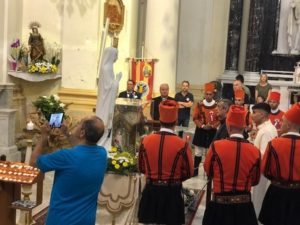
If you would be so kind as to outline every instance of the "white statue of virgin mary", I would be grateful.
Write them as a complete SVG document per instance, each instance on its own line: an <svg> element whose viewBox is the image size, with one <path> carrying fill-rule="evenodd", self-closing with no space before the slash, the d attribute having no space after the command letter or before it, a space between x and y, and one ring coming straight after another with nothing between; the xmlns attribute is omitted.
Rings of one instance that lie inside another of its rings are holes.
<svg viewBox="0 0 300 225"><path fill-rule="evenodd" d="M115 76L113 69L113 65L116 61L118 57L118 50L113 47L105 48L102 58L99 74L98 91L97 101L96 108L96 115L102 119L105 125L105 132L103 136L99 141L98 144L103 146L109 149L111 145L111 139L110 134L112 127L112 123L114 110L115 100L117 96L118 92L119 82L123 74L120 72Z"/></svg>

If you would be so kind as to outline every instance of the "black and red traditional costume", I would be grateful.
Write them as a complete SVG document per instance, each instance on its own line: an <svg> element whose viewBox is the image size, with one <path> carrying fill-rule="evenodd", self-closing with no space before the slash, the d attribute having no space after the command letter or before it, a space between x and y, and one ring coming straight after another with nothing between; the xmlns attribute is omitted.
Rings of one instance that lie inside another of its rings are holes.
<svg viewBox="0 0 300 225"><path fill-rule="evenodd" d="M287 133L281 137L273 139L269 144L263 158L262 165L262 172L271 182L264 199L259 217L259 220L266 225L280 225L284 224L291 225L300 225L300 212L299 214L300 206L300 133Z"/></svg>
<svg viewBox="0 0 300 225"><path fill-rule="evenodd" d="M175 225L184 224L184 204L181 192L182 190L182 182L193 175L193 166L192 153L188 143L177 136L173 133L163 131L149 135L143 139L139 152L139 166L140 172L145 174L147 181L146 186L143 192L138 213L139 222L144 223L153 223Z"/></svg>
<svg viewBox="0 0 300 225"><path fill-rule="evenodd" d="M242 131L241 133L231 134L229 139L216 141L212 143L208 151L204 164L204 169L207 174L213 181L213 199L208 203L204 214L203 225L257 225L257 219L251 199L251 195L250 191L252 186L258 184L260 177L260 153L258 149L246 140L243 138ZM246 123L245 119L246 115L246 110L240 106L231 106L226 121L227 125L232 126L245 127ZM236 110L240 113L230 113L232 109Z"/></svg>

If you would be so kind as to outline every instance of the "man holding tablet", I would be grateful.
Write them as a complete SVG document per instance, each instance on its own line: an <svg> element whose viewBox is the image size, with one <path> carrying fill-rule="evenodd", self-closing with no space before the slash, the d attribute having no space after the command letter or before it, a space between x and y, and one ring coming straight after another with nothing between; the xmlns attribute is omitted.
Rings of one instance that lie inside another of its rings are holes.
<svg viewBox="0 0 300 225"><path fill-rule="evenodd" d="M68 132L66 126L62 125L61 130L75 147L68 149L62 149L49 154L43 154L48 142L48 136L51 129L48 123L41 127L41 138L32 153L30 161L30 165L38 167L42 172L55 171L55 176L51 196L46 225L53 225L76 224L94 225L96 219L97 199L107 166L107 153L104 147L97 145L98 140L102 137L104 130L104 126L103 122L99 117L91 116L83 119L75 128L72 134ZM57 126L56 120L51 125ZM54 115L53 120L57 117Z"/></svg>

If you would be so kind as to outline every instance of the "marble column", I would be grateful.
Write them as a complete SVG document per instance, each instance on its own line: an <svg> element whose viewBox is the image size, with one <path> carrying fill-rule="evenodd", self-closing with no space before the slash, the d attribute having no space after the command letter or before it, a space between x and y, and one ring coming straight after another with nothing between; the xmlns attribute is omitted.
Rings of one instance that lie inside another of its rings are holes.
<svg viewBox="0 0 300 225"><path fill-rule="evenodd" d="M3 0L5 1L0 1L0 49L2 54L0 54L0 79L1 79L0 83L6 83L7 81L7 66L8 48L8 44L9 46L8 39L8 26L9 22L8 20L9 8L9 4L8 0Z"/></svg>
<svg viewBox="0 0 300 225"><path fill-rule="evenodd" d="M280 14L282 13L278 13L280 6L283 3L279 0L264 0L264 16L262 36L260 61L261 63L260 67L265 70L278 70L282 71L286 70L289 71L293 70L293 64L292 60L281 55L273 55L272 53L277 47L278 28L277 25L279 21L277 21L285 18Z"/></svg>
<svg viewBox="0 0 300 225"><path fill-rule="evenodd" d="M227 44L226 57L225 70L221 77L223 83L223 87L222 96L229 99L232 97L233 93L232 84L230 83L224 83L224 80L231 79L229 80L234 80L235 76L238 75L239 63L240 46L241 40L242 25L243 15L243 10L244 0L230 0L230 7L228 27Z"/></svg>
<svg viewBox="0 0 300 225"><path fill-rule="evenodd" d="M17 148L15 144L15 115L17 110L13 109L10 109L12 96L13 86L15 85L11 84L0 84L0 134L1 132L0 139L0 155L6 155L6 159L10 161L19 161L20 159L20 152L17 151Z"/></svg>
<svg viewBox="0 0 300 225"><path fill-rule="evenodd" d="M242 22L243 4L243 0L231 0L230 5L229 23L228 27L227 48L226 60L225 69L227 71L237 71L238 69L239 50L240 44L241 28Z"/></svg>
<svg viewBox="0 0 300 225"><path fill-rule="evenodd" d="M263 1L259 0L252 0L250 4L250 12L248 28L247 47L245 66L245 71L257 72L260 70L259 65L260 56L261 50L261 46L263 27L264 12L264 8Z"/></svg>
<svg viewBox="0 0 300 225"><path fill-rule="evenodd" d="M12 102L13 84L7 82L7 62L8 44L9 16L10 16L9 9L9 4L12 4L12 1L6 0L0 2L0 47L2 54L0 54L0 78L2 78L0 82L0 134L0 156L5 155L7 160L14 161L20 161L20 154L17 150L15 143L15 115L17 110L11 108Z"/></svg>
<svg viewBox="0 0 300 225"><path fill-rule="evenodd" d="M238 65L238 69L239 73L243 74L245 70L245 65L246 57L248 30L249 20L250 8L250 4L251 0L244 0L243 3L243 11L242 22L240 46L239 55Z"/></svg>
<svg viewBox="0 0 300 225"><path fill-rule="evenodd" d="M281 11L281 0L276 0L278 1L277 6L276 14L276 18L274 26L274 36L273 38L274 42L273 46L274 44L274 49L272 53L278 53L278 46L279 30L280 21L281 15L280 17Z"/></svg>
<svg viewBox="0 0 300 225"><path fill-rule="evenodd" d="M176 75L177 46L178 30L178 22L179 4L179 0L167 1L155 0L147 1L146 20L145 45L144 58L158 58L159 62L156 63L155 67L154 78L153 91L159 93L159 85L162 83L168 83L170 88L170 93L175 93Z"/></svg>

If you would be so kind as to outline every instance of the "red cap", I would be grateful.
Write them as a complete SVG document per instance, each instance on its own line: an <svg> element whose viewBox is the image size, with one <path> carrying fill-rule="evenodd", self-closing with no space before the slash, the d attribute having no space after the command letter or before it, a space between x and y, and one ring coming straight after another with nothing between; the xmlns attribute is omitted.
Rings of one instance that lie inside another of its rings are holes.
<svg viewBox="0 0 300 225"><path fill-rule="evenodd" d="M229 110L226 118L226 122L227 126L230 125L230 126L239 127L241 128L246 127L246 116L247 112L244 107L235 105L232 105Z"/></svg>
<svg viewBox="0 0 300 225"><path fill-rule="evenodd" d="M240 89L236 90L234 92L234 97L237 98L244 99L245 98L245 94L244 90Z"/></svg>
<svg viewBox="0 0 300 225"><path fill-rule="evenodd" d="M296 103L284 114L287 120L288 120L293 123L300 125L300 102Z"/></svg>
<svg viewBox="0 0 300 225"><path fill-rule="evenodd" d="M214 92L215 88L215 85L212 83L206 83L204 86L204 91L207 92Z"/></svg>
<svg viewBox="0 0 300 225"><path fill-rule="evenodd" d="M177 121L178 115L178 109L179 107L177 102L173 100L164 100L166 101L162 101L159 105L160 121L164 123L171 123Z"/></svg>
<svg viewBox="0 0 300 225"><path fill-rule="evenodd" d="M280 98L281 94L278 92L276 92L272 91L271 93L270 91L269 100L280 102Z"/></svg>

